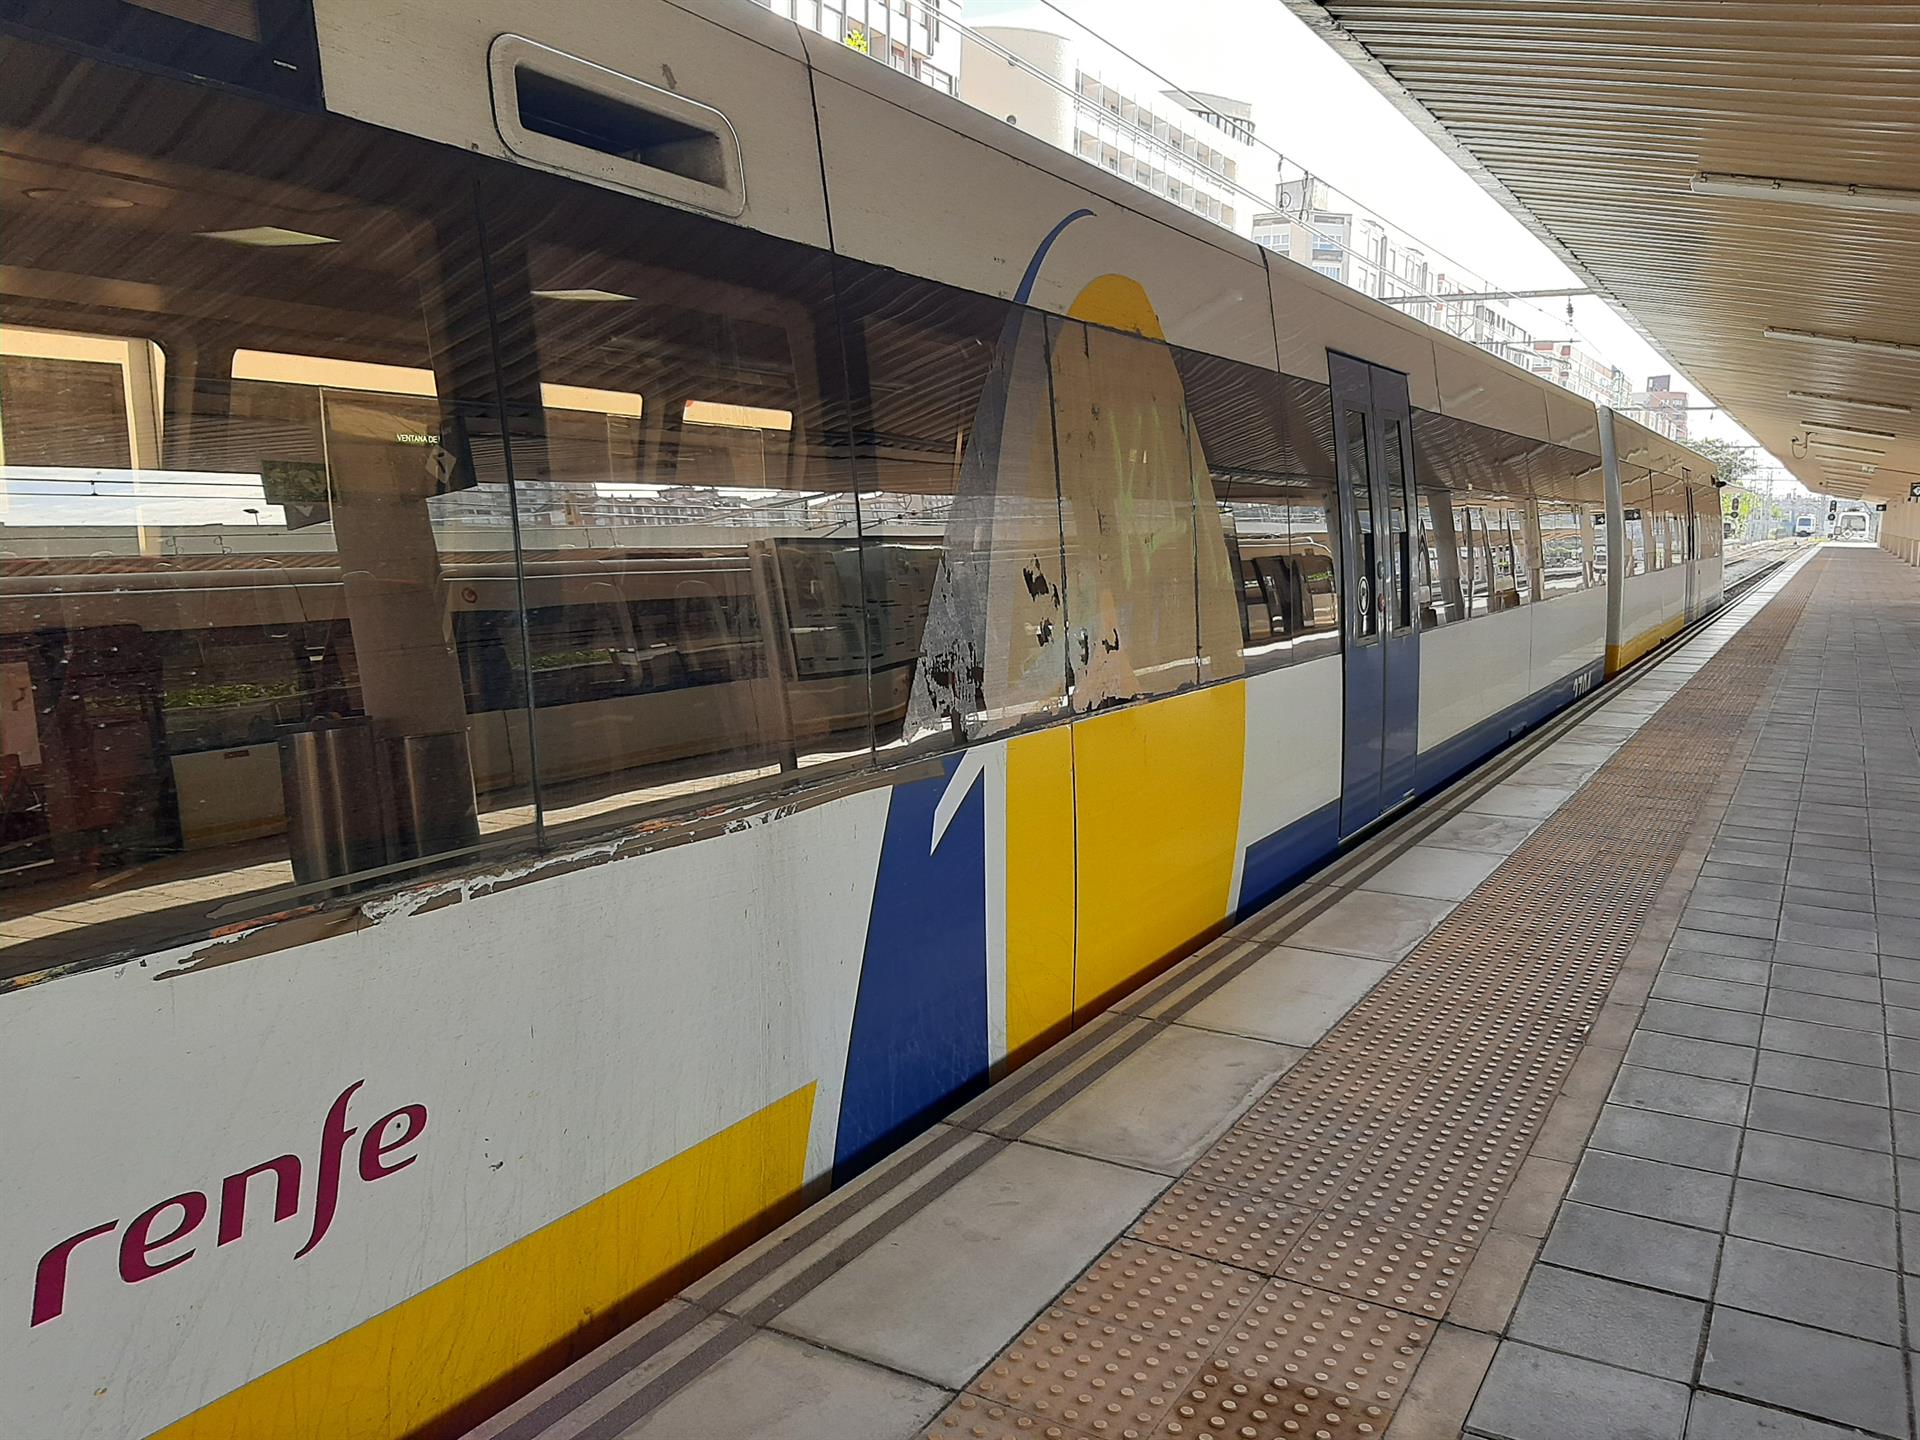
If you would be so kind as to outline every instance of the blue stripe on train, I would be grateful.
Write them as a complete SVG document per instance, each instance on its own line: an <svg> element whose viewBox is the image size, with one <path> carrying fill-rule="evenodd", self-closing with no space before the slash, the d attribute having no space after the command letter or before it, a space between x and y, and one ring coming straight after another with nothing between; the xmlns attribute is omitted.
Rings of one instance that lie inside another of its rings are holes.
<svg viewBox="0 0 1920 1440"><path fill-rule="evenodd" d="M1234 918L1237 923L1272 902L1299 878L1335 854L1339 839L1339 804L1336 800L1247 847L1242 874L1239 905Z"/></svg>
<svg viewBox="0 0 1920 1440"><path fill-rule="evenodd" d="M1421 794L1436 790L1519 735L1534 727L1602 683L1604 662L1598 658L1580 670L1478 722L1419 756L1416 785Z"/></svg>
<svg viewBox="0 0 1920 1440"><path fill-rule="evenodd" d="M893 787L871 909L841 1097L834 1170L835 1183L844 1183L984 1086L988 1068L987 1041L984 784L974 782L935 849L931 843L935 810L961 760L957 755L942 762L942 775Z"/></svg>

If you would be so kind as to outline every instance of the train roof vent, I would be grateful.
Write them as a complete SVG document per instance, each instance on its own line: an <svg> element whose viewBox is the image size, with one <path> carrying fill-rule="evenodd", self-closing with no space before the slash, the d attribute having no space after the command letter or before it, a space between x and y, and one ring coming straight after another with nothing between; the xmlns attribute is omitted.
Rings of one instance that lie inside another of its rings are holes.
<svg viewBox="0 0 1920 1440"><path fill-rule="evenodd" d="M738 217L746 207L739 139L724 113L710 106L513 34L494 40L489 55L496 126L509 151L528 160L723 216Z"/></svg>

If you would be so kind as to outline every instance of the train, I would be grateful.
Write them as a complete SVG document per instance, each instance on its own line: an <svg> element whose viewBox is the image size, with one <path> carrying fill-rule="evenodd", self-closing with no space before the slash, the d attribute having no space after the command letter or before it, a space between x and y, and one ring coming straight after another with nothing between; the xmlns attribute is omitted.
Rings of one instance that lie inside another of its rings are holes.
<svg viewBox="0 0 1920 1440"><path fill-rule="evenodd" d="M0 1391L18 1433L62 1437L419 1437L457 1434L1274 898L1323 862L1714 611L1724 598L1718 476L1688 448L1260 247L866 57L738 0L526 7L503 0L69 0L8 5L0 32L7 250L0 272L0 955L0 1215Z"/></svg>

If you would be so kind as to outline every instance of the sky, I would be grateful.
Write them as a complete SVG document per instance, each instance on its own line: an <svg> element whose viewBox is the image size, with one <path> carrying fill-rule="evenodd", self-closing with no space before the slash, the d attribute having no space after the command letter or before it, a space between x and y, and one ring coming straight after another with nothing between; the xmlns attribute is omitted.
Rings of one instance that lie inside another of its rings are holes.
<svg viewBox="0 0 1920 1440"><path fill-rule="evenodd" d="M1063 14L1182 87L1250 101L1258 138L1435 251L1502 288L1531 289L1577 286L1584 283L1347 63L1276 0L966 0L963 16L967 25L1028 22L1059 28ZM1588 348L1625 371L1636 390L1652 375L1680 373L1598 297L1574 298L1574 330L1565 329L1566 300L1547 299L1512 308L1515 319L1543 338L1586 338ZM1691 434L1751 445L1753 438L1721 412L1691 413ZM1709 401L1680 377L1700 405Z"/></svg>

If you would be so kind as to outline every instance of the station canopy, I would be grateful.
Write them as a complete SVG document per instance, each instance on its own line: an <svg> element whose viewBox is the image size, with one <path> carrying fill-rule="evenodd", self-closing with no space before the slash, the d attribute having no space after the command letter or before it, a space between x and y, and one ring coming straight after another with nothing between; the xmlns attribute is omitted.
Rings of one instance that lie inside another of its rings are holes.
<svg viewBox="0 0 1920 1440"><path fill-rule="evenodd" d="M1920 480L1920 3L1801 4L1711 0L1553 0L1283 0L1685 372L1814 491L1877 500L1903 499Z"/></svg>

